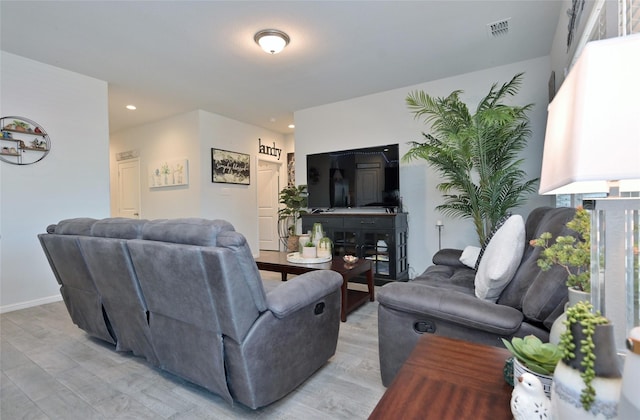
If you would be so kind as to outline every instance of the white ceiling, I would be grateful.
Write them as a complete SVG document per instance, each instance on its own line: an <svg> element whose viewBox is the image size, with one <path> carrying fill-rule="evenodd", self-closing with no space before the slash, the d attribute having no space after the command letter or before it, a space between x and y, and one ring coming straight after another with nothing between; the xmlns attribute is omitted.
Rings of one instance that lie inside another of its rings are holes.
<svg viewBox="0 0 640 420"><path fill-rule="evenodd" d="M294 132L286 126L293 123L293 111L537 57L549 55L563 1L540 0L526 1L207 1L4 1L0 2L0 47L5 51L109 82L109 116L111 133L197 108L282 133ZM283 30L292 38L289 46L279 55L267 55L254 43L253 34L268 27ZM497 38L488 36L487 24L510 18L508 34ZM126 111L125 104L137 104L138 111Z"/></svg>

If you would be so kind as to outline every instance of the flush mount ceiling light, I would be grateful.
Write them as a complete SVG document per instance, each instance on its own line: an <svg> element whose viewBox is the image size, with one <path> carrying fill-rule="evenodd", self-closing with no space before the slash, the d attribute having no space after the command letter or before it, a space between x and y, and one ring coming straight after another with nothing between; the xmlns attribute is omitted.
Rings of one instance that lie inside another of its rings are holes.
<svg viewBox="0 0 640 420"><path fill-rule="evenodd" d="M287 44L288 44L290 40L289 36L285 33L281 31L274 29L266 29L258 32L254 35L254 39L257 44L266 52L270 54L276 54L282 51Z"/></svg>

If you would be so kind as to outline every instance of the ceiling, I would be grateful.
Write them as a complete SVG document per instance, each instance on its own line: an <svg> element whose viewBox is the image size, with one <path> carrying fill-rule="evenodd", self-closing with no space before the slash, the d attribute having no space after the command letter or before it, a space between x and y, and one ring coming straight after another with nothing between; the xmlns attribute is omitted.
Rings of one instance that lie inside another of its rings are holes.
<svg viewBox="0 0 640 420"><path fill-rule="evenodd" d="M1 1L0 5L0 46L4 51L103 80L108 81L110 132L114 132L196 109L201 109L284 134L292 133L293 112L298 110L528 59L549 55L563 1L538 0L528 1L213 1ZM281 54L267 55L252 40L256 31L273 27L286 32L292 40ZM487 24L509 18L508 34L497 37L488 35ZM126 104L136 104L137 111L125 110Z"/></svg>

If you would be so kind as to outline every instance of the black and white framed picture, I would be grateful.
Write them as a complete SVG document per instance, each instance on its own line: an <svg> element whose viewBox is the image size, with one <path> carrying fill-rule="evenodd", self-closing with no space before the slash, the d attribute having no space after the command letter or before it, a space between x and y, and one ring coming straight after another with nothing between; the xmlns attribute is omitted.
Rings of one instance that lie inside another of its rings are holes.
<svg viewBox="0 0 640 420"><path fill-rule="evenodd" d="M221 149L211 148L212 158L212 182L217 183L228 183L250 185L250 155Z"/></svg>

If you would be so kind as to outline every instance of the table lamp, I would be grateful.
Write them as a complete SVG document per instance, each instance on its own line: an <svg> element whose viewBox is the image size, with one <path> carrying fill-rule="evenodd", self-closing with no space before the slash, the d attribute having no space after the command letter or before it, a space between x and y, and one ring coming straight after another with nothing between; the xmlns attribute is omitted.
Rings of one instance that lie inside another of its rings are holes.
<svg viewBox="0 0 640 420"><path fill-rule="evenodd" d="M639 312L638 248L639 244L640 184L640 34L588 43L549 106L539 190L540 194L563 194L606 193L608 198L592 200L591 230L592 246L591 261L592 303L614 324L617 348L624 353L627 334L634 325L640 325Z"/></svg>

